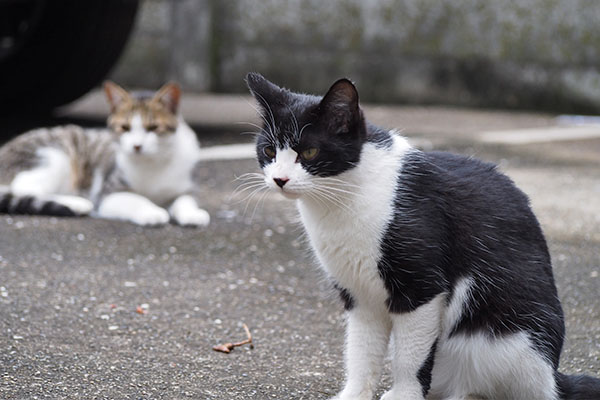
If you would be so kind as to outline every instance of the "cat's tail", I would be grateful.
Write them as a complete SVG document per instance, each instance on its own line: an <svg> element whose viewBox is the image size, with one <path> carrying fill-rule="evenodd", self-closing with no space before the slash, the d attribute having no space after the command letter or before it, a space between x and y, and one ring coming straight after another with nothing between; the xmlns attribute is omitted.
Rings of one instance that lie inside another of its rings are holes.
<svg viewBox="0 0 600 400"><path fill-rule="evenodd" d="M9 214L22 214L37 215L60 216L80 216L89 214L94 206L86 199L75 196L65 196L59 195L45 196L23 195L16 195L12 193L7 189L0 188L0 213Z"/></svg>
<svg viewBox="0 0 600 400"><path fill-rule="evenodd" d="M560 398L564 400L596 400L600 399L600 379L584 375L565 375L561 373L557 373L556 381L559 390Z"/></svg>

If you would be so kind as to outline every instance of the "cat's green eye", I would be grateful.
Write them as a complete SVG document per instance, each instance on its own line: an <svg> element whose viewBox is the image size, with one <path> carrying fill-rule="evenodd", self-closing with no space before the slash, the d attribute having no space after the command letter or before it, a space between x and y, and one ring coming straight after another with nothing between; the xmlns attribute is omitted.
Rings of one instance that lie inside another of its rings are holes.
<svg viewBox="0 0 600 400"><path fill-rule="evenodd" d="M275 158L276 154L275 150L272 147L268 146L266 147L265 147L263 151L266 156L270 158Z"/></svg>
<svg viewBox="0 0 600 400"><path fill-rule="evenodd" d="M120 126L121 131L125 132L130 131L131 127L130 124L125 123Z"/></svg>
<svg viewBox="0 0 600 400"><path fill-rule="evenodd" d="M318 154L319 150L316 148L310 148L306 150L304 150L301 154L301 156L304 160L309 161L314 159Z"/></svg>
<svg viewBox="0 0 600 400"><path fill-rule="evenodd" d="M146 126L146 130L149 131L156 132L158 129L158 125L156 124L150 124Z"/></svg>

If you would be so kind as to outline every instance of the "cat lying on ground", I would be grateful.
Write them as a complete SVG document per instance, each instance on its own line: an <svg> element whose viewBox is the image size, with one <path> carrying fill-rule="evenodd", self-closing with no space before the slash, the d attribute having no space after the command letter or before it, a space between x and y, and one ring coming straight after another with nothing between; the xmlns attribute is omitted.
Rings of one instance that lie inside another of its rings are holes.
<svg viewBox="0 0 600 400"><path fill-rule="evenodd" d="M302 221L317 259L341 296L347 311L347 333L345 358L347 381L337 400L370 400L376 389L389 342L394 384L381 400L409 400L436 399L461 400L472 394L495 400L574 399L600 399L600 380L586 376L565 376L557 370L565 332L563 312L556 292L548 248L539 224L529 206L527 196L493 165L470 158L439 152L425 153L414 148L399 135L367 123L360 108L356 87L346 79L337 80L324 97L297 94L281 88L255 73L247 75L247 84L259 104L264 124L256 143L258 161L263 172L266 187L296 201Z"/></svg>
<svg viewBox="0 0 600 400"><path fill-rule="evenodd" d="M107 130L86 129L72 125L38 129L23 134L5 144L0 150L0 212L55 215L91 215L101 218L126 220L141 225L165 224L171 219L179 225L205 226L210 222L209 214L198 206L193 195L192 171L199 158L199 145L195 134L177 113L180 97L180 87L174 83L168 83L154 94L142 93L130 93L113 83L106 81L104 89L111 108Z"/></svg>

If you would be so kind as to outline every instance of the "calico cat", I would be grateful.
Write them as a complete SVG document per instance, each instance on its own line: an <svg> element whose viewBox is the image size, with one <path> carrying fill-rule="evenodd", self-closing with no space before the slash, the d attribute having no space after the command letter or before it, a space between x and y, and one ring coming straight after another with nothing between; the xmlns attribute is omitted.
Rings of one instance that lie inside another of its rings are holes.
<svg viewBox="0 0 600 400"><path fill-rule="evenodd" d="M410 146L400 135L369 124L364 118L355 86L348 79L338 79L323 97L294 93L279 87L253 72L245 79L260 108L264 124L255 144L266 187L296 201L300 216L317 259L339 293L347 310L346 383L336 400L372 399L389 343L392 361L393 387L383 395L382 400L443 399L459 400L475 394L490 399L532 400L537 399L600 399L600 380L586 376L566 376L557 371L565 329L546 242L525 194L493 165L462 156L439 152L424 153Z"/></svg>
<svg viewBox="0 0 600 400"><path fill-rule="evenodd" d="M176 83L168 83L155 93L130 93L112 82L106 82L104 87L111 111L108 121L109 130L85 129L72 125L34 130L17 137L0 148L0 212L59 215L92 215L101 218L126 220L141 225L166 224L170 219L181 225L203 226L209 223L209 213L198 207L193 195L192 171L199 158L199 145L195 134L177 113L181 91Z"/></svg>

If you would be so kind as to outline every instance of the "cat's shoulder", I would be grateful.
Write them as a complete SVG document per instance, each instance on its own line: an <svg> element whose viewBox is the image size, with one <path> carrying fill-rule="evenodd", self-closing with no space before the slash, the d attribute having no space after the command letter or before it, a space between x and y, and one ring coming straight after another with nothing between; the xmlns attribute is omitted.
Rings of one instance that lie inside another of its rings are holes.
<svg viewBox="0 0 600 400"><path fill-rule="evenodd" d="M458 178L464 178L500 176L504 176L498 169L496 164L478 159L474 157L449 152L439 151L424 152L420 151L415 151L408 154L405 160L404 166L407 173L414 172L413 173L443 176Z"/></svg>

